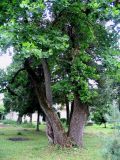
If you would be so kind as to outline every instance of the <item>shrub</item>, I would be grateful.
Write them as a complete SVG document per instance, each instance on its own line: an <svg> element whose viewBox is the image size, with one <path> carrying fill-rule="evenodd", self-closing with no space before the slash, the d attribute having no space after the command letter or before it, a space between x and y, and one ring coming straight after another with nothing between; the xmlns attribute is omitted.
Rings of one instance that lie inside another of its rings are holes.
<svg viewBox="0 0 120 160"><path fill-rule="evenodd" d="M4 124L9 124L16 125L16 121L10 120L6 120L8 119L0 121Z"/></svg>
<svg viewBox="0 0 120 160"><path fill-rule="evenodd" d="M21 136L22 134L23 136L22 132L18 132L17 135Z"/></svg>
<svg viewBox="0 0 120 160"><path fill-rule="evenodd" d="M24 128L35 128L35 125L30 123L23 123L20 125Z"/></svg>
<svg viewBox="0 0 120 160"><path fill-rule="evenodd" d="M117 138L120 136L117 136L117 137L109 139L106 144L105 147L104 152L104 156L106 160L120 160L120 138Z"/></svg>

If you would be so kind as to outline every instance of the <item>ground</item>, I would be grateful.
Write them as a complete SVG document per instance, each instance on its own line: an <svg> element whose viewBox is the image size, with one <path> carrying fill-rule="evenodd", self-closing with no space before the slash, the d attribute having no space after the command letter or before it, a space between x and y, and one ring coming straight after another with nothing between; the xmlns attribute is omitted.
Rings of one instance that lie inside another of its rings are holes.
<svg viewBox="0 0 120 160"><path fill-rule="evenodd" d="M110 127L106 129L101 126L93 125L95 126L87 126L85 129L84 144L84 148L80 149L76 148L70 149L63 149L58 146L54 147L49 145L45 134L45 125L41 125L40 128L40 132L36 132L34 128L23 128L23 126L4 125L0 124L0 160L104 160L103 156L102 155L102 150L104 142L104 138L111 135L113 131ZM25 138L28 140L24 141L10 141L9 138L15 138Z"/></svg>

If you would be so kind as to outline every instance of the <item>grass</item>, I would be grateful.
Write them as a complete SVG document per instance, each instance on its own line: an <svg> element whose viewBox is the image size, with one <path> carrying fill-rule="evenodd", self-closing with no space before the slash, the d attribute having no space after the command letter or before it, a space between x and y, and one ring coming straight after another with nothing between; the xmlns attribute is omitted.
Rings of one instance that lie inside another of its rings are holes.
<svg viewBox="0 0 120 160"><path fill-rule="evenodd" d="M63 149L58 146L54 147L49 145L45 134L45 126L43 125L40 126L40 132L36 132L35 129L31 128L23 128L23 126L18 126L8 125L10 126L5 125L5 127L1 128L0 129L0 160L103 160L102 153L102 149L103 143L102 138L103 140L105 136L111 135L113 131L110 127L106 129L101 126L93 125L95 126L90 126L86 127L85 131L84 142L84 148L80 149L76 148L70 149ZM27 138L30 140L28 141L15 142L8 140L8 139L12 137L22 137Z"/></svg>

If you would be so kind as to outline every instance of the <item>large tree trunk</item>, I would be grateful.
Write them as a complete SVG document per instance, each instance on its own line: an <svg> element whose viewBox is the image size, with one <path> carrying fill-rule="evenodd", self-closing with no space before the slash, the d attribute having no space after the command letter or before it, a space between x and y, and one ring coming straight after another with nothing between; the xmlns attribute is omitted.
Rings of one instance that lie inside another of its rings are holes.
<svg viewBox="0 0 120 160"><path fill-rule="evenodd" d="M36 94L38 98L39 103L47 118L51 127L52 127L53 135L53 142L54 144L58 144L62 146L69 146L70 144L70 142L67 136L57 115L52 108L51 104L52 102L52 100L47 97L50 97L50 94L48 93L49 94L44 93L45 91L43 87L43 83L41 83L38 77L31 67L30 68L29 61L26 60L25 65L24 63L26 70L30 76L35 89ZM49 92L49 88L51 86L47 85L48 87L45 86L46 92ZM49 82L48 82L49 84L51 83ZM45 77L45 74L44 75Z"/></svg>
<svg viewBox="0 0 120 160"><path fill-rule="evenodd" d="M57 115L51 107L49 107L45 100L46 99L42 96L42 92L41 94L39 90L38 92L38 89L36 89L36 93L40 104L42 109L43 109L44 113L45 113L50 125L52 128L53 132L51 134L52 136L50 137L54 140L52 140L54 144L58 144L62 146L66 146L69 145L68 139L66 134Z"/></svg>
<svg viewBox="0 0 120 160"><path fill-rule="evenodd" d="M52 107L53 102L52 101L52 94L51 83L51 79L50 70L46 59L44 58L42 59L41 60L41 61L43 69L44 75L45 83L46 97L48 105ZM54 135L53 131L52 126L48 118L46 118L46 126L47 124L46 132L48 139L50 143L54 143Z"/></svg>
<svg viewBox="0 0 120 160"><path fill-rule="evenodd" d="M74 108L71 121L70 125L69 134L70 137L75 145L79 146L83 146L83 135L84 127L87 117L88 112L88 108L86 104L82 104L80 101L79 97L77 95L74 100Z"/></svg>

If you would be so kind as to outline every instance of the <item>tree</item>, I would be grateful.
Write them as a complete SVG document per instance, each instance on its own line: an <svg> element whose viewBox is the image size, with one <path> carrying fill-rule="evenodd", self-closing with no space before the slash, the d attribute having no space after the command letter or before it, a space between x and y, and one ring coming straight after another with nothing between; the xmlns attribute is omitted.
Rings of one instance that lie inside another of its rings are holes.
<svg viewBox="0 0 120 160"><path fill-rule="evenodd" d="M48 122L48 126L52 140L54 144L59 144L63 146L69 146L72 139L72 143L82 147L83 131L84 125L88 115L88 107L91 102L91 99L96 96L96 91L90 88L89 79L96 80L99 78L99 72L96 70L98 63L95 62L99 59L106 59L107 56L111 56L108 50L112 46L111 42L115 41L115 36L107 31L103 23L104 20L109 20L109 17L114 15L117 17L119 11L117 2L113 5L108 1L104 2L74 1L70 0L60 1L51 1L51 8L48 3L47 4L39 0L35 1L24 0L26 1L13 1L9 4L7 0L1 3L1 9L0 13L3 17L1 24L2 39L1 43L4 49L8 48L12 45L18 57L22 60L22 64L29 76L40 105L46 115ZM64 82L64 86L67 86L68 90L67 94L74 102L68 136L66 135L64 130L57 115L52 109L53 99L53 94L51 89L53 72L56 71L57 82ZM50 21L48 21L45 12L46 8L52 14ZM35 69L38 65L38 61L41 66L40 75L38 75ZM60 72L64 68L65 75L58 73L58 68ZM32 61L35 56L38 60ZM6 14L3 15L4 10L7 10ZM2 34L4 30L6 34ZM114 48L118 46L114 44Z"/></svg>
<svg viewBox="0 0 120 160"><path fill-rule="evenodd" d="M13 62L8 68L6 74L7 75L6 80L6 91L4 92L5 98L4 96L4 101L5 107L7 112L11 110L14 111L18 112L18 123L20 123L22 122L22 118L25 114L26 115L30 116L30 121L32 118L31 116L36 110L38 114L37 121L37 125L36 130L39 131L39 116L41 115L43 116L44 114L40 106L39 105L37 98L33 90L34 90L32 85L30 82L29 78L26 74L23 67L22 69L21 69L16 72L17 67L16 63L17 65L20 61L17 59L16 61L15 56ZM2 82L5 82L5 78L4 81Z"/></svg>

